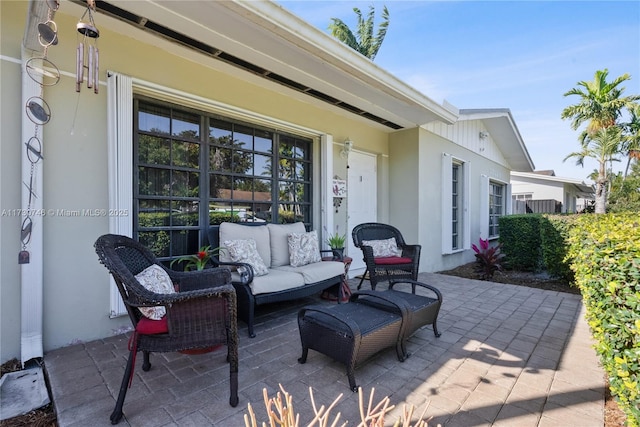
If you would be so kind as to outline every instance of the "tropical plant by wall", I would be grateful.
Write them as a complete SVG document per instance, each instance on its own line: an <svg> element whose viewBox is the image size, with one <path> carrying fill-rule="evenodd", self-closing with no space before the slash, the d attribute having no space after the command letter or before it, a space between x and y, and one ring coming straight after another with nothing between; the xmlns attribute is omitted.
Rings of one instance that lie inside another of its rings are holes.
<svg viewBox="0 0 640 427"><path fill-rule="evenodd" d="M583 296L587 319L596 342L596 350L608 376L611 390L622 410L626 413L628 426L636 427L640 426L640 219L637 213L629 214L584 215L579 217L569 234L570 246L568 256L572 263L571 267L575 274L575 281Z"/></svg>

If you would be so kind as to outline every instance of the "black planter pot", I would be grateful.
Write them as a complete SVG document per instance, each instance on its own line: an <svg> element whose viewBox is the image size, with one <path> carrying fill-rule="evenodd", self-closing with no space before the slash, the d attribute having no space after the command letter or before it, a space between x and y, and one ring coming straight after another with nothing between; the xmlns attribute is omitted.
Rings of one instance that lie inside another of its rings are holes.
<svg viewBox="0 0 640 427"><path fill-rule="evenodd" d="M343 261L344 259L344 248L333 248L331 249L333 254L332 260L337 261Z"/></svg>

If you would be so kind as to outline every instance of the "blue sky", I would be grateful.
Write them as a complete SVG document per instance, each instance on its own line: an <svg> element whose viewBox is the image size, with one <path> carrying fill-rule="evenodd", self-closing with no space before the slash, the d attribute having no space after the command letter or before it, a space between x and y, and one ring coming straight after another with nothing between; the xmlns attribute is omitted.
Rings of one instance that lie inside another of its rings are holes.
<svg viewBox="0 0 640 427"><path fill-rule="evenodd" d="M631 80L623 84L626 95L640 94L640 1L409 1L389 0L387 1L277 1L284 7L325 32L332 17L340 18L353 29L357 21L352 7L358 7L365 15L374 4L378 23L383 4L387 6L390 16L390 23L386 38L374 62L436 101L446 100L459 108L510 108L537 170L553 168L558 176L586 180L597 164L590 162L580 168L572 159L562 162L566 155L579 149L578 132L571 129L569 121L560 120L561 110L578 101L578 97L564 97L563 93L576 86L577 81L591 81L596 70L608 68L610 80L625 73L631 74ZM623 162L613 168L622 169Z"/></svg>

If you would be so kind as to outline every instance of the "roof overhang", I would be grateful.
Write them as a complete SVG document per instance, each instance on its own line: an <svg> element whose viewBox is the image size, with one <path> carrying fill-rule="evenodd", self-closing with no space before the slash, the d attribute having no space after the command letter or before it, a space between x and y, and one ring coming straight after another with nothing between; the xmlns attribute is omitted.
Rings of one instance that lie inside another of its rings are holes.
<svg viewBox="0 0 640 427"><path fill-rule="evenodd" d="M534 169L534 165L510 111L509 109L461 109L459 120L481 120L497 146L510 166L512 170L526 172L532 172Z"/></svg>
<svg viewBox="0 0 640 427"><path fill-rule="evenodd" d="M98 12L117 19L110 21L109 29L137 37L140 32L153 37L144 37L145 42L152 43L179 55L186 47L196 51L200 58L211 58L243 69L234 73L239 77L255 80L255 76L263 77L263 82L280 84L289 90L303 94L306 101L344 110L383 125L386 130L409 128L436 121L451 124L457 120L457 110L448 104L439 104L378 66L370 60L271 1L173 1L151 0L146 1L112 0L96 2ZM84 0L69 0L84 7ZM115 25L116 20L129 25ZM98 25L102 16L95 18Z"/></svg>
<svg viewBox="0 0 640 427"><path fill-rule="evenodd" d="M578 195L583 198L592 199L595 197L595 191L593 185L586 184L582 181L575 179L541 174L512 171L510 176L515 177L533 179L541 181L560 183L572 186L576 189Z"/></svg>

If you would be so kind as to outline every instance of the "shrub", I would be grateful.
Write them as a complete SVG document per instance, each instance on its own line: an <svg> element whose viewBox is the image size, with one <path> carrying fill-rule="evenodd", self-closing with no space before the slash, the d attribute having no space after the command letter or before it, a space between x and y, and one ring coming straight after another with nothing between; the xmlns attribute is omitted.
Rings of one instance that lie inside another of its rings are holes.
<svg viewBox="0 0 640 427"><path fill-rule="evenodd" d="M500 242L502 245L502 250L506 257L505 268L523 271L536 271L540 269L542 260L541 251L540 223L542 216L538 214L507 215L499 218L500 238Z"/></svg>
<svg viewBox="0 0 640 427"><path fill-rule="evenodd" d="M581 291L586 309L587 319L596 342L595 346L608 377L612 393L627 416L627 425L635 427L640 426L640 221L637 214L581 215L569 232L569 248L568 257L572 261L571 268L575 274L575 281Z"/></svg>
<svg viewBox="0 0 640 427"><path fill-rule="evenodd" d="M540 222L540 227L542 262L545 268L550 275L561 278L572 284L574 278L574 274L570 267L570 263L567 257L568 248L569 232L578 217L574 215L544 215Z"/></svg>

